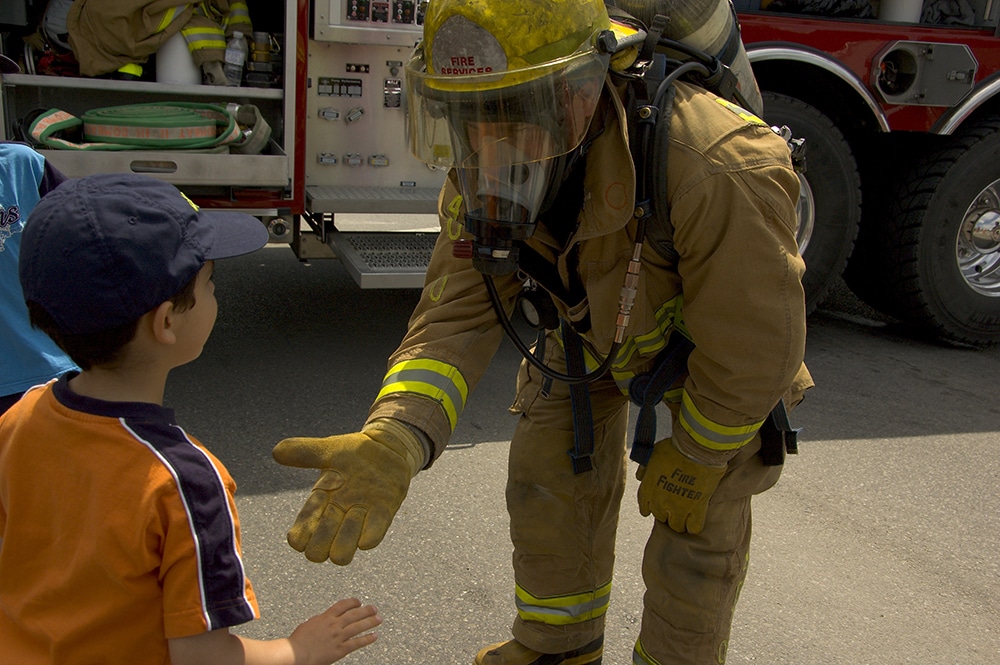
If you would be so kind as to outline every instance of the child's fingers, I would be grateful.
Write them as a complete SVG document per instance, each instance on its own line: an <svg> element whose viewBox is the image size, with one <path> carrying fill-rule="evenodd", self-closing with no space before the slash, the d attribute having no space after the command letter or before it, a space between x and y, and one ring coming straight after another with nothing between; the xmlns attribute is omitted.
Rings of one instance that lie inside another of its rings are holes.
<svg viewBox="0 0 1000 665"><path fill-rule="evenodd" d="M353 598L340 601L332 606L321 615L324 619L341 626L346 630L351 630L355 633L375 627L381 623L381 619L377 614L377 609L372 605L361 606L359 601ZM366 627L358 627L354 625L363 622ZM373 622L369 620L373 618L378 618Z"/></svg>
<svg viewBox="0 0 1000 665"><path fill-rule="evenodd" d="M382 619L373 606L368 606L349 611L343 615L345 632L354 635L373 629L382 623Z"/></svg>
<svg viewBox="0 0 1000 665"><path fill-rule="evenodd" d="M340 615L352 609L361 607L361 601L358 599L353 597L340 600L335 603L322 614L327 614Z"/></svg>
<svg viewBox="0 0 1000 665"><path fill-rule="evenodd" d="M376 633L366 633L344 641L342 644L346 654L371 644L376 641L378 637Z"/></svg>

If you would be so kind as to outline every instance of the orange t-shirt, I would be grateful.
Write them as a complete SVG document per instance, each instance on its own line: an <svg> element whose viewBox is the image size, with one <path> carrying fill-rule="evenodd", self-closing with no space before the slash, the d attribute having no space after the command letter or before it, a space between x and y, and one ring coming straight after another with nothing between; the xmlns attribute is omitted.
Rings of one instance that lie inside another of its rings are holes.
<svg viewBox="0 0 1000 665"><path fill-rule="evenodd" d="M167 640L245 623L259 616L259 608L242 563L239 524L234 501L235 484L222 463L174 423L173 410L146 403L110 403L73 394L64 378L31 390L0 419L0 645L0 664L169 663Z"/></svg>

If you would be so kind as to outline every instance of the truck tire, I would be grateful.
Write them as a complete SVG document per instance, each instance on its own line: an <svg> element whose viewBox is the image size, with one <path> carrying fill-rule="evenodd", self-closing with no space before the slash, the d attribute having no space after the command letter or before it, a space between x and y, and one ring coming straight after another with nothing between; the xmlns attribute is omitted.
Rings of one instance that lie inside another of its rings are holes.
<svg viewBox="0 0 1000 665"><path fill-rule="evenodd" d="M837 282L851 253L858 230L861 212L861 184L856 161L845 137L829 118L813 106L792 97L764 90L762 94L764 108L763 119L773 126L787 125L795 138L805 138L805 172L800 174L801 190L797 209L799 220L797 239L806 267L803 283L807 312L812 312Z"/></svg>
<svg viewBox="0 0 1000 665"><path fill-rule="evenodd" d="M906 178L901 165L914 164L927 149L917 153L912 141L899 143L889 141L893 137L886 135L866 136L861 145L862 154L857 155L862 179L862 218L855 245L843 274L844 282L859 299L882 315L898 318L898 307L890 290L886 285L889 281L888 264L885 257L887 220L891 217L898 190Z"/></svg>
<svg viewBox="0 0 1000 665"><path fill-rule="evenodd" d="M885 264L880 272L884 275L887 298L893 302L891 314L938 338L978 346L1000 341L1000 162L1000 116L989 116L961 130L943 147L925 155L914 165L896 196L884 233L878 233Z"/></svg>

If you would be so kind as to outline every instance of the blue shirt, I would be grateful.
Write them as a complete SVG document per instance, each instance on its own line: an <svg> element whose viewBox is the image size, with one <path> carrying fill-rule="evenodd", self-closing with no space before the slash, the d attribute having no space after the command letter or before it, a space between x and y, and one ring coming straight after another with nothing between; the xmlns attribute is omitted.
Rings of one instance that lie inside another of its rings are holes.
<svg viewBox="0 0 1000 665"><path fill-rule="evenodd" d="M31 327L18 275L18 261L22 231L32 209L46 192L65 180L65 176L46 164L44 157L26 145L15 143L0 143L0 396L17 394L77 367L46 334Z"/></svg>

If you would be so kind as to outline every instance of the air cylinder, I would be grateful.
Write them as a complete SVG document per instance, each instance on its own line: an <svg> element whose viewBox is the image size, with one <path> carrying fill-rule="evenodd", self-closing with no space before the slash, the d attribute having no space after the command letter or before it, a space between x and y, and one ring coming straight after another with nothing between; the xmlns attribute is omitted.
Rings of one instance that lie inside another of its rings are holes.
<svg viewBox="0 0 1000 665"><path fill-rule="evenodd" d="M745 48L739 35L739 26L730 0L613 0L613 4L649 26L655 15L662 15L670 18L662 36L675 40L719 58L737 77L738 89L752 111L759 116L762 112L762 99ZM673 57L679 57L680 53L667 53Z"/></svg>
<svg viewBox="0 0 1000 665"><path fill-rule="evenodd" d="M919 23L921 19L923 4L921 0L881 0L878 7L878 17L880 20L909 23Z"/></svg>
<svg viewBox="0 0 1000 665"><path fill-rule="evenodd" d="M156 55L156 78L158 82L180 84L193 85L202 84L202 74L200 68L194 64L193 59L184 37L179 31L163 43Z"/></svg>

